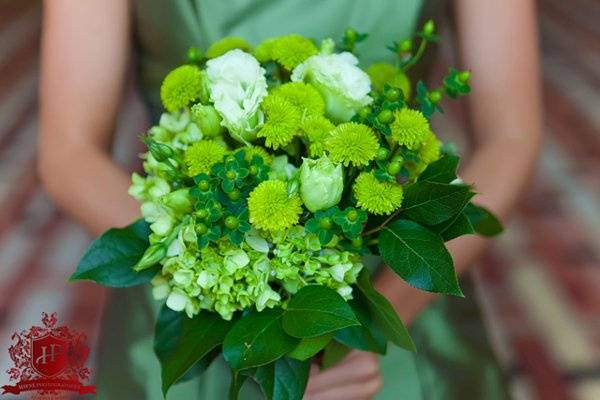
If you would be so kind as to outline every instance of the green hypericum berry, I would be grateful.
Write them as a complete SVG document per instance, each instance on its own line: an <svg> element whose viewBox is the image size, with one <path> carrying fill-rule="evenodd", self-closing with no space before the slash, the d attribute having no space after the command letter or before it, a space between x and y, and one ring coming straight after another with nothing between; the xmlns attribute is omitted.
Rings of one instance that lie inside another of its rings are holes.
<svg viewBox="0 0 600 400"><path fill-rule="evenodd" d="M387 110L383 110L377 115L377 119L380 123L384 124L388 124L392 122L394 118L393 112L390 110L385 109Z"/></svg>
<svg viewBox="0 0 600 400"><path fill-rule="evenodd" d="M436 104L440 102L442 98L442 96L441 92L437 90L434 90L430 92L429 91L428 96L429 100L433 103Z"/></svg>
<svg viewBox="0 0 600 400"><path fill-rule="evenodd" d="M249 168L249 174L254 176L255 175L259 172L258 167L255 165L251 165Z"/></svg>
<svg viewBox="0 0 600 400"><path fill-rule="evenodd" d="M402 163L404 160L402 156L398 154L393 157L390 162L393 163Z"/></svg>
<svg viewBox="0 0 600 400"><path fill-rule="evenodd" d="M203 180L198 183L198 188L203 191L208 191L210 188L210 184L207 180Z"/></svg>
<svg viewBox="0 0 600 400"><path fill-rule="evenodd" d="M400 99L400 90L396 88L392 87L389 87L385 92L385 97L388 101L393 102L394 102Z"/></svg>
<svg viewBox="0 0 600 400"><path fill-rule="evenodd" d="M354 210L352 210L347 213L346 218L351 222L355 222L358 217L358 213Z"/></svg>
<svg viewBox="0 0 600 400"><path fill-rule="evenodd" d="M389 174L393 176L397 175L400 171L402 166L400 162L391 162L386 169Z"/></svg>
<svg viewBox="0 0 600 400"><path fill-rule="evenodd" d="M237 176L235 172L236 171L227 171L226 173L226 177L231 180L234 180Z"/></svg>
<svg viewBox="0 0 600 400"><path fill-rule="evenodd" d="M463 71L458 74L458 78L460 82L464 83L468 83L470 79L471 73L468 71Z"/></svg>
<svg viewBox="0 0 600 400"><path fill-rule="evenodd" d="M387 159L387 158L389 155L389 151L387 148L381 147L380 147L378 151L376 156L376 160L382 161L383 160Z"/></svg>
<svg viewBox="0 0 600 400"><path fill-rule="evenodd" d="M424 24L423 28L423 32L426 36L430 36L434 34L435 32L435 24L433 20L429 20Z"/></svg>
<svg viewBox="0 0 600 400"><path fill-rule="evenodd" d="M198 63L202 61L203 57L204 57L202 52L199 48L195 47L190 47L187 52L187 58L188 62L193 63Z"/></svg>
<svg viewBox="0 0 600 400"><path fill-rule="evenodd" d="M364 107L360 109L358 113L359 117L363 119L367 119L368 118L372 111L373 110L369 107Z"/></svg>
<svg viewBox="0 0 600 400"><path fill-rule="evenodd" d="M320 228L328 230L331 229L332 225L332 223L331 218L327 217L323 217L319 222L319 226Z"/></svg>
<svg viewBox="0 0 600 400"><path fill-rule="evenodd" d="M357 248L361 248L363 244L363 240L362 237L358 237L354 239L351 242L352 247Z"/></svg>
<svg viewBox="0 0 600 400"><path fill-rule="evenodd" d="M208 228L206 224L200 223L201 224L196 224L195 229L196 229L196 233L201 236L204 235L208 232Z"/></svg>
<svg viewBox="0 0 600 400"><path fill-rule="evenodd" d="M227 193L228 198L233 201L238 201L241 197L241 193L239 190L235 189L234 188L231 192Z"/></svg>
<svg viewBox="0 0 600 400"><path fill-rule="evenodd" d="M399 48L400 52L404 53L408 53L411 52L412 48L413 45L412 40L408 39L406 40L404 40L400 43Z"/></svg>
<svg viewBox="0 0 600 400"><path fill-rule="evenodd" d="M198 218L203 219L207 218L209 214L207 210L206 209L202 209L198 211L197 210L196 216L197 214Z"/></svg>
<svg viewBox="0 0 600 400"><path fill-rule="evenodd" d="M345 32L345 36L348 42L353 43L355 42L357 38L357 34L356 31L351 28L347 28Z"/></svg>
<svg viewBox="0 0 600 400"><path fill-rule="evenodd" d="M239 225L239 221L238 218L232 215L226 217L224 223L227 228L232 230L236 229Z"/></svg>

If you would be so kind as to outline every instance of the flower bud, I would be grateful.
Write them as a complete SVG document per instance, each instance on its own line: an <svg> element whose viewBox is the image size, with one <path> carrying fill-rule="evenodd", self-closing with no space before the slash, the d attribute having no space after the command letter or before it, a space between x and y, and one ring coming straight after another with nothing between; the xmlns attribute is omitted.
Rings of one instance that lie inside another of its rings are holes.
<svg viewBox="0 0 600 400"><path fill-rule="evenodd" d="M138 272L151 267L156 264L166 256L166 247L161 243L156 243L147 248L142 257L134 266L133 269Z"/></svg>
<svg viewBox="0 0 600 400"><path fill-rule="evenodd" d="M304 158L300 174L300 192L304 205L312 212L314 212L332 207L340 201L343 190L343 173L341 165L332 163L326 155L316 160L308 159Z"/></svg>
<svg viewBox="0 0 600 400"><path fill-rule="evenodd" d="M164 205L177 213L185 214L191 211L191 204L189 190L188 188L177 190L166 195L161 199Z"/></svg>
<svg viewBox="0 0 600 400"><path fill-rule="evenodd" d="M209 105L197 104L191 108L191 119L200 129L203 135L211 138L219 135L225 130L221 124L222 118L213 106Z"/></svg>
<svg viewBox="0 0 600 400"><path fill-rule="evenodd" d="M435 24L433 20L429 20L424 24L423 28L423 32L426 36L430 36L434 34L435 32Z"/></svg>

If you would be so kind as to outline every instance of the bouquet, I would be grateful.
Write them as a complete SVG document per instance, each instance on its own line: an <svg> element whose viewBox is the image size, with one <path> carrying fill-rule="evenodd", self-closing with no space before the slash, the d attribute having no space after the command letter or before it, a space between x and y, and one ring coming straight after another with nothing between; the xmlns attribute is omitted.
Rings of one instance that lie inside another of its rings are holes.
<svg viewBox="0 0 600 400"><path fill-rule="evenodd" d="M134 173L129 193L140 202L143 218L122 229L110 229L91 244L71 280L91 280L109 287L129 287L150 282L154 298L165 302L157 318L154 349L162 367L162 388L165 395L172 385L206 369L216 357L221 355L232 370L231 398L236 398L245 379L255 379L268 399L302 399L311 361L325 368L340 360L350 348L385 354L388 342L414 352L413 341L389 302L374 289L364 256L380 256L384 263L412 286L431 292L462 296L451 258L443 243L464 234L495 235L503 228L490 212L470 202L474 189L457 178L458 157L451 147L443 146L431 129L428 118L438 110L443 97L455 98L469 93L469 72L450 69L439 88L430 90L422 81L413 86L405 73L420 60L428 44L437 40L433 22L428 21L418 34L419 45L408 39L388 47L398 56L395 64L377 63L364 70L359 67L355 48L367 35L348 29L341 40L324 39L319 46L303 36L293 34L269 39L252 48L243 38L228 37L212 45L205 53L193 48L188 52L188 63L168 72L159 91L166 113L141 139L149 149L142 157L145 177Z"/></svg>

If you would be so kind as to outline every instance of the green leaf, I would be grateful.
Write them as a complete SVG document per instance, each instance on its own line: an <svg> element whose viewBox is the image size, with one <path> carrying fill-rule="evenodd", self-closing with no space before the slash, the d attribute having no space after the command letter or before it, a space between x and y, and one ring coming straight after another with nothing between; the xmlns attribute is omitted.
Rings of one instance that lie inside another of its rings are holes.
<svg viewBox="0 0 600 400"><path fill-rule="evenodd" d="M441 183L449 183L457 178L456 172L459 164L460 158L454 155L444 155L443 157L427 166L427 168L419 175L418 180L421 182L425 181Z"/></svg>
<svg viewBox="0 0 600 400"><path fill-rule="evenodd" d="M296 347L299 340L288 335L281 327L281 320L284 313L281 308L265 309L263 312L252 311L236 323L226 336L223 345L223 356L233 370L240 370L260 366L276 360Z"/></svg>
<svg viewBox="0 0 600 400"><path fill-rule="evenodd" d="M287 354L288 357L303 361L308 359L312 357L320 351L330 342L334 335L334 331L320 336L302 339L298 345L291 352Z"/></svg>
<svg viewBox="0 0 600 400"><path fill-rule="evenodd" d="M339 342L349 347L365 351L381 354L385 354L387 349L387 340L380 330L373 324L371 313L364 299L360 292L354 292L354 298L349 303L362 326L351 326L340 330L336 332L335 339Z"/></svg>
<svg viewBox="0 0 600 400"><path fill-rule="evenodd" d="M449 241L453 239L464 235L476 233L468 218L464 210L447 221L437 225L432 226L431 229L435 232L441 236L444 241Z"/></svg>
<svg viewBox="0 0 600 400"><path fill-rule="evenodd" d="M458 213L462 210L474 194L469 185L455 185L424 181L418 182L407 187L403 203L403 213L411 219L419 223L427 225L434 225L442 223Z"/></svg>
<svg viewBox="0 0 600 400"><path fill-rule="evenodd" d="M142 256L148 246L149 226L142 218L124 228L113 228L108 230L92 243L79 263L75 272L71 275L70 280L91 280L105 286L117 288L130 287L149 282L156 274L161 267L158 265L136 273L132 268Z"/></svg>
<svg viewBox="0 0 600 400"><path fill-rule="evenodd" d="M379 327L389 340L398 346L409 351L415 352L416 348L412 340L408 331L403 324L390 302L373 287L368 270L364 269L358 276L357 285L360 291L365 298L369 308L375 325Z"/></svg>
<svg viewBox="0 0 600 400"><path fill-rule="evenodd" d="M385 227L379 236L379 250L384 262L402 278L414 287L431 292L463 296L459 287L451 256L446 249L440 236L412 221L406 220L398 220Z"/></svg>
<svg viewBox="0 0 600 400"><path fill-rule="evenodd" d="M322 360L321 361L321 369L327 369L335 365L344 358L345 358L352 349L340 343L335 340L333 340L325 347Z"/></svg>
<svg viewBox="0 0 600 400"><path fill-rule="evenodd" d="M488 210L483 207L470 203L465 208L464 212L475 230L475 232L484 236L495 236L503 232L503 227L500 221Z"/></svg>
<svg viewBox="0 0 600 400"><path fill-rule="evenodd" d="M164 305L157 319L154 348L161 365L162 389L165 396L169 388L173 385L193 367L206 356L222 342L226 334L234 322L223 320L217 313L204 311L191 319L182 313L173 311ZM204 362L209 363L211 356Z"/></svg>
<svg viewBox="0 0 600 400"><path fill-rule="evenodd" d="M290 300L286 311L283 316L282 322L284 330L292 336L302 338L315 337L350 326L360 324L353 312L351 308L346 302L335 290L319 285L307 285L298 291Z"/></svg>
<svg viewBox="0 0 600 400"><path fill-rule="evenodd" d="M239 400L239 393L248 376L240 373L240 371L232 370L232 374L231 381L229 389L229 400Z"/></svg>
<svg viewBox="0 0 600 400"><path fill-rule="evenodd" d="M302 361L296 360L286 357L282 357L273 363L257 368L253 378L261 387L267 399L272 400L302 400L308 379L310 367L310 361Z"/></svg>

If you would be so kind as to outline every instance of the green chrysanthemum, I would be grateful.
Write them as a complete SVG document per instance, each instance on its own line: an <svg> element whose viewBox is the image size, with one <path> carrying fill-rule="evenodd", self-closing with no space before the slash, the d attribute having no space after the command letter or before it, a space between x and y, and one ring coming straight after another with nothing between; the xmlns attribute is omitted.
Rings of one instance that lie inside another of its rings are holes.
<svg viewBox="0 0 600 400"><path fill-rule="evenodd" d="M312 85L301 82L289 82L273 89L272 93L284 98L299 108L308 115L323 115L325 111L325 102L320 94Z"/></svg>
<svg viewBox="0 0 600 400"><path fill-rule="evenodd" d="M226 53L231 50L236 49L240 49L247 52L251 50L251 45L242 38L233 36L229 36L231 37L226 37L214 43L210 46L206 52L206 56L211 59L218 57Z"/></svg>
<svg viewBox="0 0 600 400"><path fill-rule="evenodd" d="M369 127L363 124L350 122L338 125L330 134L326 140L326 144L331 159L335 162L343 163L344 167L350 164L354 166L364 166L374 159L379 148L379 142L373 130Z"/></svg>
<svg viewBox="0 0 600 400"><path fill-rule="evenodd" d="M266 146L276 149L283 147L290 143L294 137L298 132L301 120L301 111L289 101L280 96L269 94L262 102L261 107L265 114L265 122L263 126L257 134L258 137L264 137Z"/></svg>
<svg viewBox="0 0 600 400"><path fill-rule="evenodd" d="M381 182L372 173L363 172L356 179L353 187L354 195L357 201L357 206L370 213L377 215L383 215L390 214L401 206L403 195L403 190L401 185L391 182Z"/></svg>
<svg viewBox="0 0 600 400"><path fill-rule="evenodd" d="M441 143L433 132L429 132L423 144L419 150L419 155L422 163L426 165L438 160L441 155Z"/></svg>
<svg viewBox="0 0 600 400"><path fill-rule="evenodd" d="M214 141L208 140L202 140L187 148L184 158L186 164L188 168L188 176L195 176L201 173L209 174L213 165L222 160L226 150L224 146Z"/></svg>
<svg viewBox="0 0 600 400"><path fill-rule="evenodd" d="M416 150L424 143L431 131L431 129L428 121L420 111L414 110L408 108L404 108L394 113L395 118L390 127L391 129L391 136L398 144L403 145L412 150Z"/></svg>
<svg viewBox="0 0 600 400"><path fill-rule="evenodd" d="M411 82L404 72L403 72L398 68L390 64L384 63L374 63L366 71L370 78L373 89L379 92L383 92L386 84L400 89L403 91L405 98L410 98L411 92Z"/></svg>
<svg viewBox="0 0 600 400"><path fill-rule="evenodd" d="M313 42L298 34L297 33L266 40L255 49L254 56L261 62L266 62L272 60L276 61L286 69L290 71L310 57L318 53L318 49Z"/></svg>
<svg viewBox="0 0 600 400"><path fill-rule="evenodd" d="M325 154L326 148L325 143L331 132L336 126L324 116L312 116L302 120L301 129L309 143L308 144L308 150L310 157L319 157Z"/></svg>
<svg viewBox="0 0 600 400"><path fill-rule="evenodd" d="M300 197L296 194L289 197L286 183L278 180L269 180L261 183L251 192L248 199L249 221L257 228L269 231L280 231L290 227L298 223L300 215L302 211Z"/></svg>
<svg viewBox="0 0 600 400"><path fill-rule="evenodd" d="M160 90L160 94L163 105L170 112L174 112L186 106L201 96L202 90L202 76L201 72L197 67L189 65L183 65L169 72L163 81Z"/></svg>

